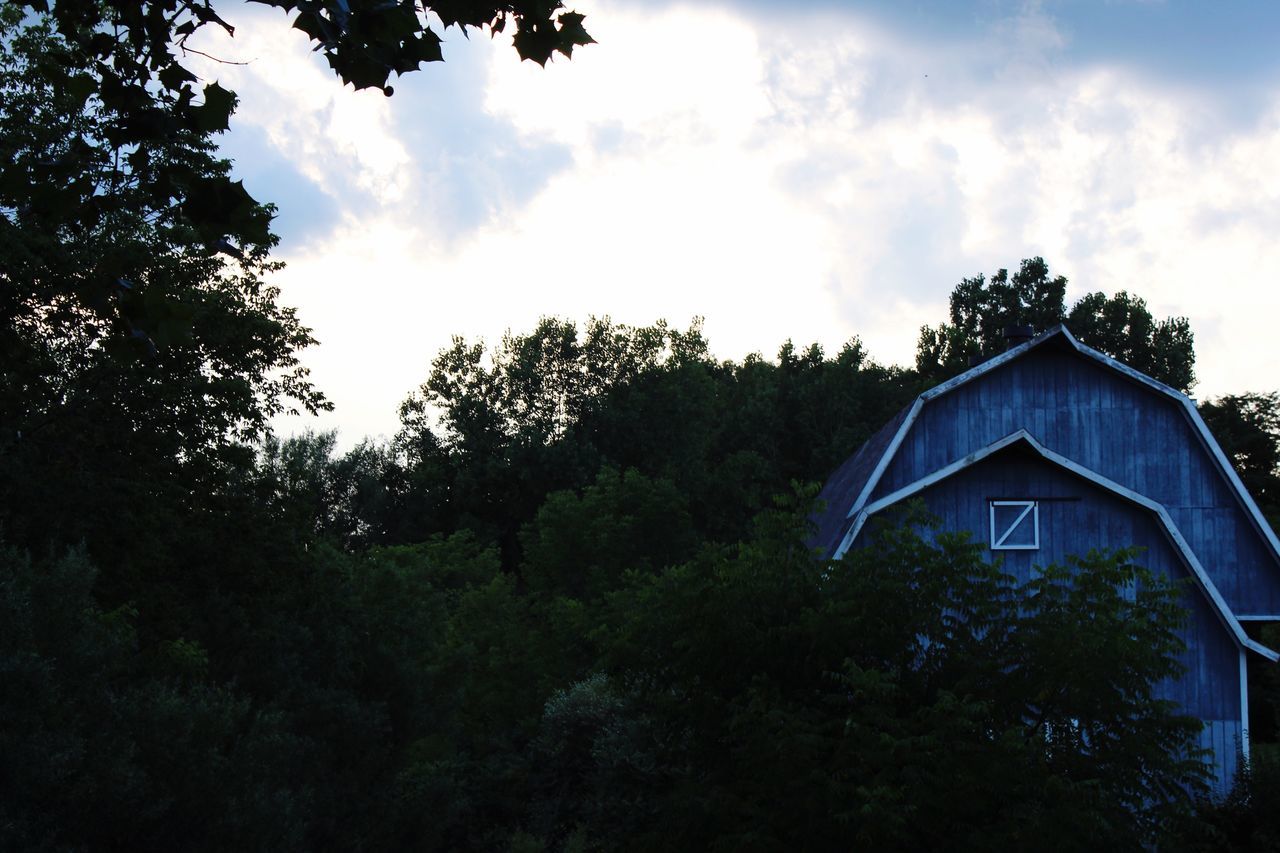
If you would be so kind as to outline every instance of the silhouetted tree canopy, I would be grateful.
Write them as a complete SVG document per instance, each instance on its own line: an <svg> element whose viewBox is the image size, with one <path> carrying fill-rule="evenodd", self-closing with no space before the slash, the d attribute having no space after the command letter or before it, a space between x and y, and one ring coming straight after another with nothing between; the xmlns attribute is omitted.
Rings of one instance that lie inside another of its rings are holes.
<svg viewBox="0 0 1280 853"><path fill-rule="evenodd" d="M950 322L922 337L920 372L876 364L855 337L836 352L784 343L773 358L715 359L700 329L547 319L492 346L455 339L402 405L399 434L340 452L333 433L276 438L267 427L276 412L328 406L297 359L312 337L268 284L271 212L232 181L212 142L234 107L234 93L198 82L182 65L184 40L202 26L225 24L209 3L73 2L0 8L0 822L0 850L331 850L841 849L1210 848L1276 836L1267 804L1277 776L1261 757L1231 802L1196 805L1206 772L1188 748L1197 725L1148 695L1177 665L1177 599L1128 552L1086 554L1018 586L962 536L938 536L921 515L906 516L838 566L815 560L803 544L813 487L932 379L991 349L1006 322L1074 322L1083 340L1185 389L1193 379L1186 321L1152 322L1140 298L1090 296L1064 311L1064 283L1038 261L957 287ZM323 2L282 3L346 82L373 87L441 56L427 14L450 26L513 30L518 52L539 62L589 41L579 15L549 4ZM1205 405L1246 480L1270 507L1277 459L1275 395L1245 395Z"/></svg>
<svg viewBox="0 0 1280 853"><path fill-rule="evenodd" d="M0 136L5 150L0 160L0 369L0 529L9 543L42 551L52 542L87 545L103 570L99 587L113 607L136 596L141 579L160 583L190 542L215 532L212 526L182 532L183 522L202 512L224 513L217 504L235 470L253 459L246 443L264 436L270 417L287 409L316 411L328 405L298 361L297 352L314 341L291 310L276 304L277 291L263 280L274 268L268 257L267 211L254 205L251 214L263 227L261 240L233 257L214 248L158 187L171 187L179 174L185 182L227 179L230 164L216 156L207 133L188 130L148 145L121 148L112 143L110 121L50 78L46 62L66 49L56 34L40 21L19 22L14 7L0 9Z"/></svg>
<svg viewBox="0 0 1280 853"><path fill-rule="evenodd" d="M1280 393L1274 392L1228 395L1201 403L1199 409L1206 423L1227 456L1235 466L1244 484L1273 525L1280 521Z"/></svg>
<svg viewBox="0 0 1280 853"><path fill-rule="evenodd" d="M1185 748L1198 724L1147 698L1150 686L1177 669L1177 591L1148 576L1135 553L1089 554L1018 586L962 536L940 536L921 515L904 516L838 565L815 561L803 545L811 488L793 492L791 480L819 480L918 390L917 375L871 363L855 340L833 355L785 344L774 359L714 360L699 330L548 320L491 348L459 340L442 352L404 408L401 435L340 452L332 433L218 446L217 464L193 468L180 451L120 438L130 426L110 418L72 477L50 454L0 453L4 546L0 550L0 712L0 846L10 849L622 849L741 847L1013 849L1038 845L1213 849L1271 825L1262 803L1273 785L1264 750L1236 800L1198 805L1205 770ZM75 427L97 434L71 409L58 440L74 446Z"/></svg>
<svg viewBox="0 0 1280 853"><path fill-rule="evenodd" d="M1195 383L1193 337L1187 318L1175 317L1154 321L1143 299L1121 292L1110 298L1099 292L1086 294L1067 311L1065 300L1067 281L1062 275L1052 277L1044 260L1038 257L1024 260L1014 275L1001 268L989 280L982 275L962 280L951 293L949 322L921 328L915 366L929 381L942 381L1005 349L1004 330L1010 326L1031 326L1036 333L1062 322L1080 341L1180 391L1187 392Z"/></svg>

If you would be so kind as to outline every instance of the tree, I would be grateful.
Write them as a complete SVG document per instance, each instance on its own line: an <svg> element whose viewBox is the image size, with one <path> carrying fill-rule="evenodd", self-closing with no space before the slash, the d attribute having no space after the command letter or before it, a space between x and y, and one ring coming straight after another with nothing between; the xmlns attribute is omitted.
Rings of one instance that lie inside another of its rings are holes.
<svg viewBox="0 0 1280 853"><path fill-rule="evenodd" d="M801 348L785 343L774 362L753 354L739 363L713 359L698 324L682 332L660 321L649 327L620 326L606 319L593 319L583 329L563 320L545 319L528 334L509 334L494 348L458 339L434 360L428 380L400 408L403 427L396 440L405 468L388 472L397 482L388 488L415 526L379 525L408 541L463 526L503 543L504 563L513 570L520 560L518 532L552 491L587 488L603 467L635 471L646 477L668 481L686 498L695 529L701 537L730 542L745 534L758 507L793 481L823 478L911 397L914 383L908 372L875 364L856 338L830 356L817 345Z"/></svg>
<svg viewBox="0 0 1280 853"><path fill-rule="evenodd" d="M1230 794L1222 800L1202 802L1196 815L1197 821L1188 825L1182 848L1191 851L1242 851L1280 851L1280 819L1274 806L1280 798L1280 754L1275 743L1260 746L1252 744L1250 758L1244 765Z"/></svg>
<svg viewBox="0 0 1280 853"><path fill-rule="evenodd" d="M1157 322L1152 318L1144 300L1122 291L1109 299L1101 293L1090 293L1081 298L1072 308L1065 323L1082 342L1180 391L1187 392L1195 385L1193 337L1187 318L1173 317Z"/></svg>
<svg viewBox="0 0 1280 853"><path fill-rule="evenodd" d="M115 115L93 89L89 60L43 18L23 19L19 6L4 5L4 92L0 107L5 156L0 164L0 224L6 265L0 274L6 284L0 323L25 322L35 312L58 327L97 339L104 335L117 347L122 340L147 350L179 342L190 329L190 311L183 294L170 286L174 272L205 282L235 269L228 259L241 259L254 273L265 270L267 249L275 242L269 231L271 210L254 202L239 183L230 182L229 165L213 156L212 136L235 106L233 96L217 96L211 86L195 117L184 123L163 121L160 115ZM209 110L221 113L221 122L207 119Z"/></svg>
<svg viewBox="0 0 1280 853"><path fill-rule="evenodd" d="M961 280L950 295L950 323L922 327L917 350L917 368L928 381L942 381L967 369L977 360L990 357L1004 350L1003 332L1007 326L1031 326L1036 333L1063 322L1080 341L1186 393L1195 384L1193 336L1186 318L1174 317L1155 322L1143 299L1121 292L1110 298L1099 292L1086 294L1067 311L1065 304L1066 279L1062 276L1050 277L1048 265L1040 257L1023 260L1017 273L1011 275L1003 268L988 280L982 275Z"/></svg>
<svg viewBox="0 0 1280 853"><path fill-rule="evenodd" d="M546 703L537 736L530 745L535 770L531 781L530 826L538 849L625 849L636 846L646 832L652 832L660 792L669 783L670 769L660 765L651 722L634 707L634 697L598 672L553 695Z"/></svg>
<svg viewBox="0 0 1280 853"><path fill-rule="evenodd" d="M147 144L127 146L115 139L111 120L57 80L57 62L71 50L44 22L19 20L15 6L0 9L0 238L0 464L0 524L14 543L39 548L84 540L108 583L120 577L121 562L166 561L159 542L175 543L176 522L216 495L229 469L251 460L242 442L263 435L273 414L295 408L315 411L328 405L298 361L297 351L314 341L291 310L276 304L277 291L262 280L274 268L266 254L274 239L268 229L269 211L244 199L227 201L254 233L235 257L218 250L183 214L191 199L175 188L227 180L229 164L215 156L208 132L186 129Z"/></svg>
<svg viewBox="0 0 1280 853"><path fill-rule="evenodd" d="M1019 270L1011 277L1006 269L999 269L989 281L981 274L961 281L950 294L950 324L943 323L936 329L925 327L921 330L917 356L917 367L922 373L959 372L968 368L970 359L991 355L1003 349L1003 330L1010 325L1032 325L1038 332L1065 319L1064 299L1067 280L1061 276L1050 278L1047 264L1040 258L1023 260Z"/></svg>
<svg viewBox="0 0 1280 853"><path fill-rule="evenodd" d="M81 550L37 561L0 542L0 710L6 722L0 733L0 846L7 850L128 848L134 850L301 849L313 780L300 779L296 771L306 752L275 707L255 702L234 687L209 682L207 652L197 643L182 639L149 647L139 643L136 611L126 606L103 611L92 595L96 571Z"/></svg>
<svg viewBox="0 0 1280 853"><path fill-rule="evenodd" d="M628 719L645 720L642 740L615 754L657 754L655 766L673 777L658 799L648 836L616 838L597 825L602 846L642 848L658 840L684 848L1024 849L1043 845L1139 850L1159 842L1172 818L1189 810L1208 772L1191 747L1200 724L1150 696L1155 685L1179 671L1180 589L1137 566L1133 552L1092 553L1019 586L964 536L937 533L913 515L880 529L872 544L835 563L819 562L799 545L803 525L792 507L762 514L756 535L736 547L711 550L658 576L636 574L613 600L598 635L611 680L630 689Z"/></svg>
<svg viewBox="0 0 1280 853"><path fill-rule="evenodd" d="M532 521L520 531L523 548L522 577L531 590L586 601L597 600L620 585L626 571L655 572L688 559L697 541L683 495L667 480L652 480L633 470L622 472L602 467L594 483L578 493L562 491L549 494Z"/></svg>
<svg viewBox="0 0 1280 853"><path fill-rule="evenodd" d="M650 327L633 328L594 318L581 333L573 322L544 318L529 335L507 334L494 350L458 339L435 358L427 381L401 405L402 430L395 439L409 469L409 503L427 508L433 517L422 520L438 527L404 532L411 539L464 526L502 544L505 565L513 569L519 552L518 533L551 491L584 486L593 478L603 460L589 421L590 413L608 405L613 394L669 366L705 359L705 343L696 327L684 333L660 322Z"/></svg>
<svg viewBox="0 0 1280 853"><path fill-rule="evenodd" d="M1207 425L1240 476L1243 483L1274 527L1280 522L1280 392L1228 395L1201 403L1199 410Z"/></svg>
<svg viewBox="0 0 1280 853"><path fill-rule="evenodd" d="M343 82L361 88L379 88L391 94L387 82L392 73L400 75L416 70L425 62L443 61L441 38L432 24L466 30L488 27L494 36L505 31L509 23L514 27L512 43L521 57L543 64L558 52L570 58L574 48L594 42L583 27L584 15L565 10L558 0L499 2L492 0L451 0L374 2L337 0L268 0L268 4L297 15L291 26L307 35ZM227 117L211 110L191 113L195 91L188 85L196 80L179 59L194 51L186 42L199 30L212 24L233 35L235 28L219 15L212 2L169 0L140 3L118 0L96 3L82 0L26 0L20 4L39 13L51 13L62 36L85 57L96 60L91 70L109 109L131 117L140 106L160 104L175 108L175 115L203 115L206 121ZM141 89L156 81L169 93L161 98Z"/></svg>

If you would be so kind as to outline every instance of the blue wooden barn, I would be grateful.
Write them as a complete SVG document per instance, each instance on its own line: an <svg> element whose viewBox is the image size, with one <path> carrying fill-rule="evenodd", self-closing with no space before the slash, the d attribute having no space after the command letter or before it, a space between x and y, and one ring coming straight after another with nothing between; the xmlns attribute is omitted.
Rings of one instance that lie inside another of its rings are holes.
<svg viewBox="0 0 1280 853"><path fill-rule="evenodd" d="M1190 398L1077 341L1059 325L918 396L831 476L820 497L823 506L814 543L828 557L838 559L854 546L870 518L903 501L920 497L946 529L971 531L1018 580L1027 580L1033 568L1096 548L1142 547L1145 566L1175 579L1191 578L1184 603L1192 614L1184 631L1186 675L1160 691L1204 721L1200 744L1211 752L1219 790L1228 787L1248 746L1247 656L1256 654L1273 663L1280 655L1248 637L1241 622L1280 620L1280 543L1209 431Z"/></svg>

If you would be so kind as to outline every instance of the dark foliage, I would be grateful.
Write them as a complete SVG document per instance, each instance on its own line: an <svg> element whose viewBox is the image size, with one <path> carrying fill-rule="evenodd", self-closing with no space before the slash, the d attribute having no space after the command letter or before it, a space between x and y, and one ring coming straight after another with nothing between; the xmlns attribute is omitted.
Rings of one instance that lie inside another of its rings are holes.
<svg viewBox="0 0 1280 853"><path fill-rule="evenodd" d="M1274 528L1280 521L1280 393L1271 392L1266 394L1251 393L1239 395L1229 395L1202 403L1199 407L1200 413L1226 455L1232 461L1244 484Z"/></svg>
<svg viewBox="0 0 1280 853"><path fill-rule="evenodd" d="M198 94L175 54L197 26L222 23L209 4L62 2L48 24L7 4L0 24L0 714L0 848L19 850L484 850L1110 847L1272 837L1264 805L1275 785L1261 753L1235 798L1192 813L1203 768L1181 749L1193 724L1148 697L1151 684L1173 673L1178 615L1170 591L1123 554L1088 554L1019 588L960 537L935 537L918 517L884 530L874 546L837 566L816 562L801 543L809 493L771 509L771 496L822 478L921 388L918 373L874 364L855 339L835 354L784 344L775 359L714 360L700 331L549 320L490 349L460 340L437 357L423 386L404 403L400 435L338 454L332 434L273 439L265 426L278 410L325 406L296 357L312 338L267 285L270 213L232 183L211 142L235 104L215 83ZM371 86L438 56L420 6L326 1L288 6L346 81ZM554 4L433 4L445 25L514 27L517 50L538 61L588 41L579 17ZM1061 300L1061 287L1028 261L1009 301L979 280L952 321L980 340L1010 311ZM1205 414L1244 427L1223 442L1248 477L1274 469L1274 398L1236 399ZM1122 327L1169 358L1190 356L1190 338L1144 331L1142 302L1120 297L1080 308L1103 336Z"/></svg>
<svg viewBox="0 0 1280 853"><path fill-rule="evenodd" d="M1041 258L1024 259L1015 275L1002 268L988 280L983 275L963 280L950 295L950 322L921 329L917 352L917 369L932 382L944 380L1005 349L1004 330L1010 326L1031 326L1036 333L1062 322L1082 342L1184 393L1195 384L1193 336L1186 318L1153 319L1143 299L1121 292L1110 298L1101 293L1088 293L1067 311L1065 300L1066 280L1063 276L1050 277L1048 266Z"/></svg>
<svg viewBox="0 0 1280 853"><path fill-rule="evenodd" d="M915 388L907 373L872 363L856 339L830 359L816 345L799 352L788 342L773 363L754 355L737 364L713 360L697 325L684 333L662 324L637 329L593 319L581 334L574 324L546 318L530 335L507 336L495 350L457 340L434 361L428 381L401 406L403 429L395 441L407 468L393 475L399 506L413 507L411 528L376 522L391 543L467 526L501 545L505 565L513 570L519 562L521 526L531 521L549 490L584 488L605 465L670 481L685 498L696 531L712 539L731 540L744 534L756 509L794 480L820 480L909 399ZM442 413L438 432L427 414L433 409Z"/></svg>
<svg viewBox="0 0 1280 853"><path fill-rule="evenodd" d="M1090 555L1017 588L963 539L920 534L918 518L884 530L875 547L833 567L814 561L801 544L807 498L762 513L752 502L787 474L823 468L848 449L815 441L833 416L871 427L915 388L915 377L866 363L854 344L829 361L816 349L736 364L711 361L695 334L594 324L587 339L611 341L620 364L573 349L577 330L553 321L503 346L524 358L570 352L556 384L504 353L447 370L448 350L427 385L445 402L438 434L411 401L397 449L366 444L338 457L331 435L267 441L232 465L194 510L173 513L180 538L142 514L116 517L113 528L146 546L128 560L101 544L103 527L83 537L100 570L48 530L44 560L8 548L4 570L6 736L0 742L6 845L21 848L240 849L585 849L841 847L981 849L1095 843L1130 849L1219 833L1253 819L1250 805L1190 818L1202 768L1181 749L1195 724L1144 696L1176 667L1178 610L1169 591L1123 555ZM495 513L499 488L523 489L529 512ZM713 482L719 472L757 489L744 496ZM439 516L416 517L412 508L435 505ZM418 541L390 539L418 524ZM505 529L516 549L503 555Z"/></svg>

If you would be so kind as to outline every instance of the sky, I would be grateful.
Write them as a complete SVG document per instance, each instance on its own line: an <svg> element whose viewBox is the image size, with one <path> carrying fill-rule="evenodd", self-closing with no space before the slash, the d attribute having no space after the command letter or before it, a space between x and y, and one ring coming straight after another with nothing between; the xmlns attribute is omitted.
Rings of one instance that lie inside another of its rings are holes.
<svg viewBox="0 0 1280 853"><path fill-rule="evenodd" d="M394 96L343 87L282 11L250 4L225 9L236 37L203 32L202 50L244 65L198 65L203 76L238 91L241 105L220 145L253 196L278 205L276 257L287 265L272 281L321 343L301 355L336 410L320 417L280 417L278 433L337 428L342 446L397 431L399 402L426 379L432 358L456 335L496 344L505 332L527 333L543 315L647 325L661 318L682 329L698 317L717 357L774 356L782 342L819 343L831 353L856 336L880 363L912 364L920 326L946 320L948 293L962 279L1040 256L1069 280L1068 303L1091 291L1139 294L1157 317L1186 316L1196 335L1198 398L1280 387L1280 3L1111 0L924 2L584 0L574 5L597 42L543 68L519 60L507 36L445 31L445 60L393 81Z"/></svg>

